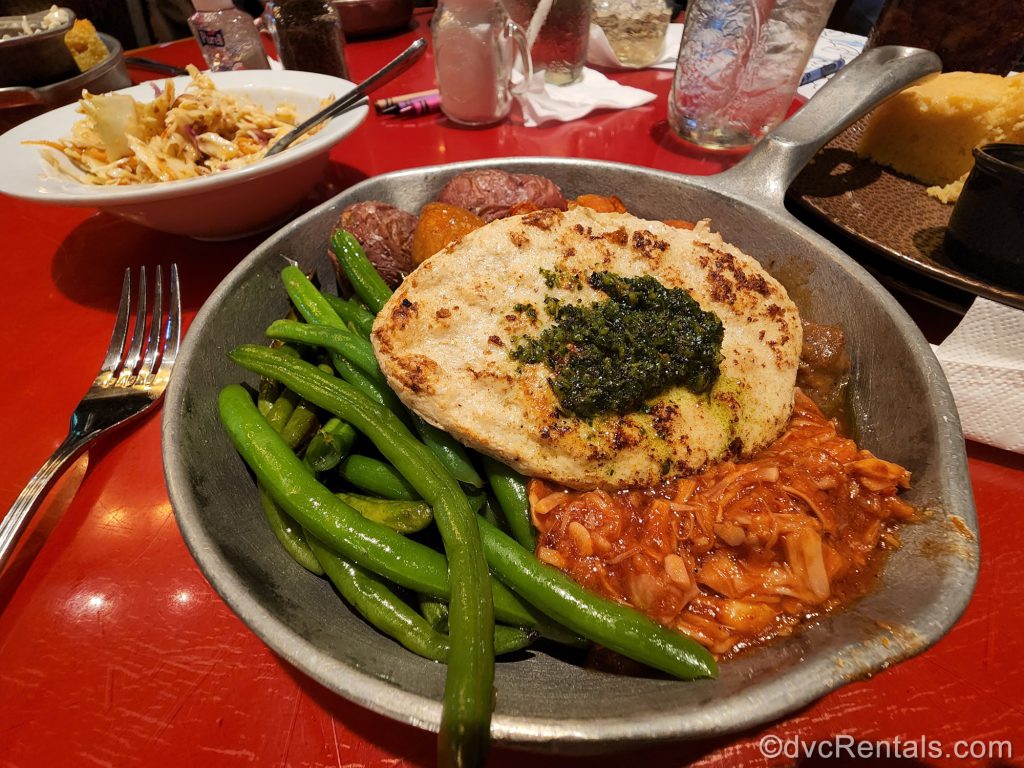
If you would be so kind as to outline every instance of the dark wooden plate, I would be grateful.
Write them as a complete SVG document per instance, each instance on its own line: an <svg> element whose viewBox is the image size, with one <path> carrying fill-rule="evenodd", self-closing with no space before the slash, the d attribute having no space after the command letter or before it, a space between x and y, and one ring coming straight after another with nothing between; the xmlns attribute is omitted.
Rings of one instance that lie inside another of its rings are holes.
<svg viewBox="0 0 1024 768"><path fill-rule="evenodd" d="M970 274L968 265L954 263L944 248L944 236L954 206L943 204L926 194L926 186L858 156L855 151L865 124L861 120L839 135L825 146L791 186L789 196L799 204L878 253L935 280L1017 308L1024 309L1024 294Z"/></svg>

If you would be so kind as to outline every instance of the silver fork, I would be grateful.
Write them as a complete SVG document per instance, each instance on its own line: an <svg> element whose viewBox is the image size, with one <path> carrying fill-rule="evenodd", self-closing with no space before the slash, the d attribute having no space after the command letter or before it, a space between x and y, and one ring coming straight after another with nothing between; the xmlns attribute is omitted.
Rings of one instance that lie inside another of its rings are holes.
<svg viewBox="0 0 1024 768"><path fill-rule="evenodd" d="M130 340L128 334L132 302L131 270L126 268L113 334L100 370L92 385L72 414L68 433L63 442L31 479L0 523L0 571L4 566L42 498L66 467L99 435L144 413L159 401L166 387L179 348L181 313L178 272L175 264L170 269L168 310L163 309L163 274L160 266L156 267L151 313L147 311L146 267L141 269L135 307L135 319Z"/></svg>

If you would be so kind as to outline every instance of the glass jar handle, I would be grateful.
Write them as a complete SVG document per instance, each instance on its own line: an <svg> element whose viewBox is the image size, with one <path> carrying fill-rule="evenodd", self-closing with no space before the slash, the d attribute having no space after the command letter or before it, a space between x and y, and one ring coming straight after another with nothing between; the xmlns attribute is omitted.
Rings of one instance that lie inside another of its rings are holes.
<svg viewBox="0 0 1024 768"><path fill-rule="evenodd" d="M511 19L506 20L506 33L512 40L523 62L524 70L523 79L520 83L511 85L510 92L517 95L525 93L528 89L533 73L532 59L526 35L523 29Z"/></svg>

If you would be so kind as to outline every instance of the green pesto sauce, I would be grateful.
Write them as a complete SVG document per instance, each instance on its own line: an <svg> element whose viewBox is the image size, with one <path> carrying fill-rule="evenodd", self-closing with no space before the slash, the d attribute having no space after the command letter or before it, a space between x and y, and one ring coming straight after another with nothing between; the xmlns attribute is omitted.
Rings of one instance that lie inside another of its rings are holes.
<svg viewBox="0 0 1024 768"><path fill-rule="evenodd" d="M718 377L724 328L718 316L703 310L683 289L667 288L652 277L624 277L607 272L594 272L586 280L593 289L606 294L609 298L586 305L560 302L550 296L545 299L545 309L554 322L537 337L522 337L510 354L513 360L529 364L544 363L551 371L550 384L563 410L585 419L603 413L625 414L643 409L645 400L679 385L698 395L710 390Z"/></svg>
<svg viewBox="0 0 1024 768"><path fill-rule="evenodd" d="M518 303L513 306L513 312L524 314L531 320L536 320L538 315L536 309L532 304L526 303Z"/></svg>
<svg viewBox="0 0 1024 768"><path fill-rule="evenodd" d="M546 286L550 288L561 288L565 290L582 290L584 286L580 274L571 272L558 268L549 270L541 267L539 271L544 280Z"/></svg>

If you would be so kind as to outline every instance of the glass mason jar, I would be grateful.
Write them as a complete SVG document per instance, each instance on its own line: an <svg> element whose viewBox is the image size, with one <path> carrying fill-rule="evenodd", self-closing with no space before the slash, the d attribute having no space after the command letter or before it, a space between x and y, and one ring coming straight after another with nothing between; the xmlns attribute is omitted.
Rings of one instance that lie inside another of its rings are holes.
<svg viewBox="0 0 1024 768"><path fill-rule="evenodd" d="M534 69L545 70L545 82L558 85L566 85L580 80L586 62L592 9L591 0L553 0L548 6L547 15L536 31L531 24L540 0L506 0L505 4L510 16L524 30L531 41L531 53Z"/></svg>
<svg viewBox="0 0 1024 768"><path fill-rule="evenodd" d="M592 21L601 27L618 61L625 67L642 68L650 66L660 58L671 18L671 4L665 0L592 0Z"/></svg>
<svg viewBox="0 0 1024 768"><path fill-rule="evenodd" d="M804 69L836 0L690 0L669 101L669 122L675 133L685 140L709 149L736 149L751 146L782 122L795 94Z"/></svg>
<svg viewBox="0 0 1024 768"><path fill-rule="evenodd" d="M436 73L442 111L451 121L468 126L483 126L501 121L509 114L513 95L520 88L525 89L532 74L531 61L524 33L510 18L499 0L439 0L431 25ZM512 74L516 48L524 61L525 77L519 86L512 85Z"/></svg>

